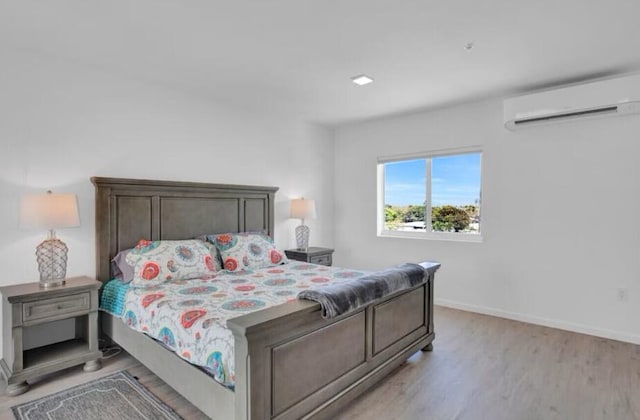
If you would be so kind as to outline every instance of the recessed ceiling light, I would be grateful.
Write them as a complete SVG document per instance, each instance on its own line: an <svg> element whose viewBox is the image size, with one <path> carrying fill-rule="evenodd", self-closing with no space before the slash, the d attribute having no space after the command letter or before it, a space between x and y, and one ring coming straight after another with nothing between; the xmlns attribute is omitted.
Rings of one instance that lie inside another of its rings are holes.
<svg viewBox="0 0 640 420"><path fill-rule="evenodd" d="M356 76L355 76L351 78L352 82L360 86L362 86L374 82L373 78L363 74L360 75Z"/></svg>

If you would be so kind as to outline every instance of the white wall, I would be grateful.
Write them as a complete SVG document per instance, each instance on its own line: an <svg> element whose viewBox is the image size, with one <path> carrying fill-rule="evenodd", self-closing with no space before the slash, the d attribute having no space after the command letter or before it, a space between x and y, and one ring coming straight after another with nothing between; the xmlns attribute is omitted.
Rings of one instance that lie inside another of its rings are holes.
<svg viewBox="0 0 640 420"><path fill-rule="evenodd" d="M405 261L437 260L443 263L436 282L436 301L441 304L640 343L640 276L637 269L640 256L640 166L637 161L640 154L640 117L636 116L567 123L510 132L502 126L502 101L496 99L434 111L396 117L340 128L335 134L335 190L336 250L334 261L338 265L373 269ZM483 149L483 243L473 243L376 237L376 157L465 146L481 145ZM629 301L625 304L617 301L617 288L629 288Z"/></svg>
<svg viewBox="0 0 640 420"><path fill-rule="evenodd" d="M288 199L302 195L315 198L318 204L318 219L310 221L313 244L332 245L333 134L331 130L272 115L265 115L217 104L196 93L123 78L79 65L34 55L14 53L8 56L3 53L3 64L0 68L0 251L0 264L5 275L0 278L0 285L38 280L34 251L47 232L21 230L18 225L20 194L50 189L78 194L82 227L60 230L57 235L69 245L68 276L95 274L94 255L94 196L90 176L106 176L279 186L276 198L276 244L284 249L295 244L294 229L299 221L288 219Z"/></svg>
<svg viewBox="0 0 640 420"><path fill-rule="evenodd" d="M310 221L313 245L332 245L333 137L332 130L292 120L286 116L266 115L243 109L236 109L210 101L206 96L139 80L128 79L102 71L40 55L5 50L0 68L0 221L0 265L4 274L0 279L0 285L37 281L38 275L34 252L37 244L45 238L46 232L21 230L18 225L19 201L22 194L49 189L78 194L82 227L58 231L58 235L69 247L68 276L95 274L94 193L90 176L106 176L279 186L276 196L276 243L281 249L295 245L294 227L300 222L288 218L288 199L302 196L316 198L318 207L318 219Z"/></svg>

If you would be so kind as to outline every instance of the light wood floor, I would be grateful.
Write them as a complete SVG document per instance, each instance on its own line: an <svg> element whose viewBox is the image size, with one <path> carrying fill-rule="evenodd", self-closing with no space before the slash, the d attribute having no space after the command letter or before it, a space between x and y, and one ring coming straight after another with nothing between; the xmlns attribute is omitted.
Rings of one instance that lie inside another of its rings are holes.
<svg viewBox="0 0 640 420"><path fill-rule="evenodd" d="M432 353L419 352L367 393L352 403L340 416L339 420L390 419L451 420L590 419L640 420L640 347L629 344L487 316L438 307L436 311L436 339ZM124 368L138 378L143 384L186 419L202 419L206 417L126 353L105 361L102 371L83 374L81 367L69 369L61 374L43 378L34 384L29 392L14 398L0 395L0 419L11 419L10 407L93 379Z"/></svg>

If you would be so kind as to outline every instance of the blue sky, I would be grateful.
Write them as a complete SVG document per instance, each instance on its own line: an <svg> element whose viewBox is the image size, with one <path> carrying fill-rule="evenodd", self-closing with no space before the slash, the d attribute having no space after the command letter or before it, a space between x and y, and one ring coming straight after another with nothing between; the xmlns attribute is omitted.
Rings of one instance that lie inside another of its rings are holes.
<svg viewBox="0 0 640 420"><path fill-rule="evenodd" d="M432 205L437 206L447 204L458 206L468 204L473 204L479 199L480 191L480 153L475 153L461 155L437 157L432 158ZM421 205L425 202L426 168L426 163L425 159L419 159L385 164L385 204L404 206L410 204Z"/></svg>

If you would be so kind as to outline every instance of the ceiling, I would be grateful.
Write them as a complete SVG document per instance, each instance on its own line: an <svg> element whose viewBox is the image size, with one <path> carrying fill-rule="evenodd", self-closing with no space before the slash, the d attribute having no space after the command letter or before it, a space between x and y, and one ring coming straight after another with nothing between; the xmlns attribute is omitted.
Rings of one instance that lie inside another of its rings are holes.
<svg viewBox="0 0 640 420"><path fill-rule="evenodd" d="M384 116L517 92L595 77L640 70L640 0L453 0L449 1L405 0L106 0L0 0L0 48L46 55L132 77L195 90L215 100L247 108L276 110L313 122L333 126ZM375 78L375 83L358 88L349 77L365 73ZM471 41L475 47L469 52L463 47Z"/></svg>

